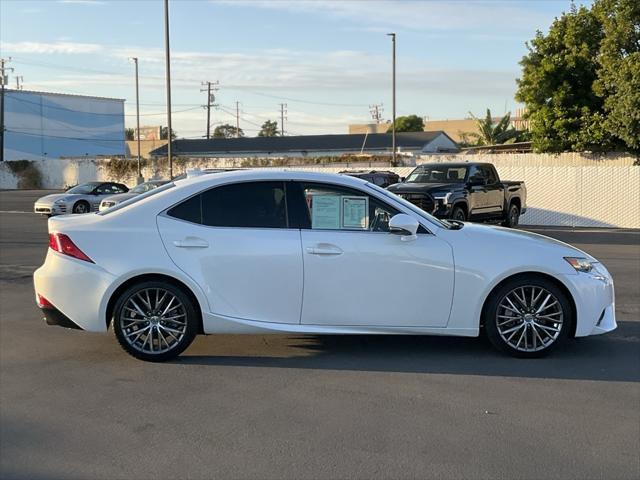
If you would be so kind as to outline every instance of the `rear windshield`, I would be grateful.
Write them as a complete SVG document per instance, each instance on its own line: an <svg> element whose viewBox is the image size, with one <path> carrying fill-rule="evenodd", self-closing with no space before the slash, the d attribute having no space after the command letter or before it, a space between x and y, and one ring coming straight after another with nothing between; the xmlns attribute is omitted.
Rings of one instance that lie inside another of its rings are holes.
<svg viewBox="0 0 640 480"><path fill-rule="evenodd" d="M159 193L175 186L174 182L170 182L156 188L154 188L143 193L135 196L106 210L96 213L103 216L107 215L124 207L128 206L151 196Z"/></svg>

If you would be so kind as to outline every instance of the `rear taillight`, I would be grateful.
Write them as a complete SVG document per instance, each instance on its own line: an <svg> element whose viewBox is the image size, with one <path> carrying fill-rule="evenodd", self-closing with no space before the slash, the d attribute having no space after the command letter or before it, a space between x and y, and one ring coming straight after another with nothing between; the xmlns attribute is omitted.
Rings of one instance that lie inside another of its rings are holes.
<svg viewBox="0 0 640 480"><path fill-rule="evenodd" d="M60 233L49 233L49 247L53 250L62 254L70 256L74 258L92 263L95 263L85 254L79 249L67 235Z"/></svg>
<svg viewBox="0 0 640 480"><path fill-rule="evenodd" d="M37 294L37 303L40 308L51 309L55 309L55 307L44 297L40 294Z"/></svg>

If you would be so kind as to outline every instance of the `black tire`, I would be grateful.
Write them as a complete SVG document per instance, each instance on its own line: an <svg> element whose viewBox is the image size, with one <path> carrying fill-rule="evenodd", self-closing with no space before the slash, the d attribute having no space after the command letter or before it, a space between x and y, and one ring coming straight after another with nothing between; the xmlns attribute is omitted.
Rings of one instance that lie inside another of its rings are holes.
<svg viewBox="0 0 640 480"><path fill-rule="evenodd" d="M506 227L513 228L517 226L519 222L520 210L518 206L514 204L510 204L508 211L502 225Z"/></svg>
<svg viewBox="0 0 640 480"><path fill-rule="evenodd" d="M191 344L198 331L199 322L196 307L190 297L180 288L170 282L160 281L146 281L131 286L119 296L115 304L112 325L113 330L120 345L127 353L141 360L155 362L163 362L176 358ZM161 316L159 311L169 309L167 313ZM163 292L167 293L168 297L162 297ZM158 303L158 299L167 299ZM139 309L130 302L135 302ZM154 315L145 315L152 312Z"/></svg>
<svg viewBox="0 0 640 480"><path fill-rule="evenodd" d="M524 358L537 358L547 355L565 341L572 329L573 321L573 310L571 302L565 293L554 283L542 277L534 275L528 275L517 277L505 283L496 290L487 301L483 314L483 321L487 336L492 345L501 351L515 357ZM503 302L517 307L525 306L514 299L522 297L529 301L531 293L533 287L533 296L542 291L537 304L533 304L531 309L523 309L531 313L512 313L510 307L503 307ZM539 315L531 312L543 305L546 300L546 306ZM505 301L508 295L512 299L512 305ZM518 348L514 347L513 343L518 339ZM520 340L524 340L524 350ZM515 338L508 338L515 333ZM557 301L557 306L552 302ZM508 319L513 314L512 320ZM526 350L528 344L530 348ZM538 349L533 348L537 345Z"/></svg>
<svg viewBox="0 0 640 480"><path fill-rule="evenodd" d="M462 206L455 206L452 211L451 218L451 219L460 221L464 221L463 222L467 220L467 214L465 210Z"/></svg>
<svg viewBox="0 0 640 480"><path fill-rule="evenodd" d="M74 204L72 211L75 214L80 214L89 213L91 210L90 204L87 201L81 200Z"/></svg>

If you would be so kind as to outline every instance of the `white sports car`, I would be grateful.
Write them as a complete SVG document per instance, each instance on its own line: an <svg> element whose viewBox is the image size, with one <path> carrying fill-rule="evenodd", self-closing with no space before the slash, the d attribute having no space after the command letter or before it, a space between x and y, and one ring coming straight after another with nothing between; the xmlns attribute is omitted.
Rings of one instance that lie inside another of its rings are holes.
<svg viewBox="0 0 640 480"><path fill-rule="evenodd" d="M88 213L92 211L98 211L101 200L108 196L125 193L129 190L127 186L119 183L109 182L88 182L72 187L63 193L57 194L52 194L39 198L34 205L34 212L44 215L50 216L73 213L74 214L81 214Z"/></svg>
<svg viewBox="0 0 640 480"><path fill-rule="evenodd" d="M452 335L474 337L484 330L495 347L518 357L536 357L548 353L568 338L601 334L616 329L613 281L605 267L591 256L567 244L536 234L468 223L440 221L392 193L357 178L316 173L254 170L203 176L172 182L140 195L96 215L56 217L49 220L49 248L44 265L34 273L36 298L48 323L105 333L110 325L123 349L140 360L161 361L173 358L186 349L197 334L244 333Z"/></svg>

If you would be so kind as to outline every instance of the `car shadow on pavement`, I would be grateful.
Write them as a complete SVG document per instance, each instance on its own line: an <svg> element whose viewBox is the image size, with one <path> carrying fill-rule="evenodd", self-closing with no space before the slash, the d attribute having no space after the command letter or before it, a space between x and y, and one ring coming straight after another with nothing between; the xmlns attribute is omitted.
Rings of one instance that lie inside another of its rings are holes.
<svg viewBox="0 0 640 480"><path fill-rule="evenodd" d="M190 355L184 354L173 362L181 364L331 370L498 376L532 378L633 382L640 382L640 322L619 322L619 328L608 335L582 338L569 340L549 356L541 359L518 359L503 355L493 349L485 338L466 338L423 336L333 335L301 335L285 337L285 348L270 348L270 341L253 343L249 355L246 348L238 357L232 354ZM200 353L210 345L216 350L216 336L212 335L198 349Z"/></svg>

